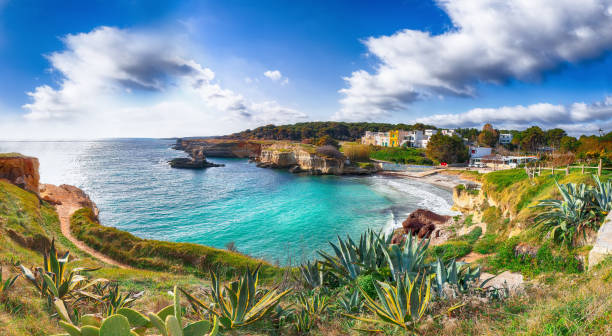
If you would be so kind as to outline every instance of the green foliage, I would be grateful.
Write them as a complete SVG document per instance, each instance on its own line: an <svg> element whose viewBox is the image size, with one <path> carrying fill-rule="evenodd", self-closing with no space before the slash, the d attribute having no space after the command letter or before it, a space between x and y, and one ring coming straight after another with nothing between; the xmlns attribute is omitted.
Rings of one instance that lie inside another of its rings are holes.
<svg viewBox="0 0 612 336"><path fill-rule="evenodd" d="M68 271L69 251L60 257L55 247L55 241L53 240L49 251L44 254L44 259L43 266L31 270L23 265L20 266L22 274L39 292L44 297L48 298L49 303L55 298L62 300L74 300L81 296L81 291L99 282L107 281L103 279L98 279L90 281L80 273L96 270L89 268L74 268Z"/></svg>
<svg viewBox="0 0 612 336"><path fill-rule="evenodd" d="M452 290L456 290L462 293L467 293L470 288L476 283L480 276L480 266L473 269L468 266L464 263L459 263L454 260L451 260L445 264L439 258L431 267L435 276L435 292L438 296L445 297L445 286L450 286Z"/></svg>
<svg viewBox="0 0 612 336"><path fill-rule="evenodd" d="M60 325L70 336L131 336L144 335L148 329L155 329L161 336L214 336L218 334L218 321L216 317L213 319L213 323L207 320L202 320L191 323L184 323L186 321L182 315L182 309L180 305L180 293L175 285L174 292L174 304L161 310L157 313L150 313L146 315L129 308L121 308L114 314L103 319L101 319L94 315L85 315L80 318L81 326L77 327L71 320L63 301L57 299L55 302L55 307L59 317L61 318Z"/></svg>
<svg viewBox="0 0 612 336"><path fill-rule="evenodd" d="M3 281L2 268L1 266L0 268L0 295L8 293L11 288L13 287L15 282L20 275L21 274L18 274L11 278L12 277L7 278L6 281Z"/></svg>
<svg viewBox="0 0 612 336"><path fill-rule="evenodd" d="M383 266L386 259L385 250L386 246L390 244L391 236L386 237L381 233L375 233L373 230L369 230L360 236L359 244L356 244L349 236L345 241L338 236L338 245L329 242L334 252L333 256L325 251L318 251L318 253L323 259L322 263L329 271L334 273L338 278L346 283L353 281L363 272L372 272Z"/></svg>
<svg viewBox="0 0 612 336"><path fill-rule="evenodd" d="M203 309L219 317L220 322L224 329L232 329L246 326L260 319L270 312L279 303L282 298L290 292L290 289L278 293L276 289L265 291L258 291L258 281L260 268L259 266L251 273L249 269L237 280L222 288L218 276L215 272L211 271L212 291L211 297L215 304L215 308L210 308L208 305L182 290L194 308L198 308Z"/></svg>
<svg viewBox="0 0 612 336"><path fill-rule="evenodd" d="M521 138L520 143L521 149L530 152L535 152L538 148L546 143L545 134L541 128L537 126L533 126L521 132Z"/></svg>
<svg viewBox="0 0 612 336"><path fill-rule="evenodd" d="M600 179L597 175L593 175L593 179L595 180L596 186L592 192L597 204L599 211L604 212L605 214L609 213L612 209L612 181L610 180L602 183Z"/></svg>
<svg viewBox="0 0 612 336"><path fill-rule="evenodd" d="M465 162L469 157L468 149L463 142L463 140L457 136L448 136L438 133L430 137L430 139L427 145L426 154L428 158L434 161L450 163Z"/></svg>
<svg viewBox="0 0 612 336"><path fill-rule="evenodd" d="M487 232L496 232L500 231L503 227L504 221L502 211L498 207L492 206L484 210L482 217L482 221L486 224Z"/></svg>
<svg viewBox="0 0 612 336"><path fill-rule="evenodd" d="M408 277L404 277L397 280L395 286L382 282L376 282L374 285L377 295L378 301L370 296L360 288L361 293L365 299L365 304L366 308L375 315L377 319L369 319L357 316L347 315L348 316L362 321L388 324L399 327L407 331L416 331L416 326L419 320L423 317L431 299L431 281L434 275L412 280Z"/></svg>
<svg viewBox="0 0 612 336"><path fill-rule="evenodd" d="M495 186L495 191L499 192L500 191L514 184L524 180L529 179L524 169L509 169L507 170L502 170L489 173L484 175L485 182Z"/></svg>
<svg viewBox="0 0 612 336"><path fill-rule="evenodd" d="M448 242L433 247L431 250L431 253L434 257L439 258L445 261L462 257L470 253L472 249L471 245L466 241L446 241Z"/></svg>
<svg viewBox="0 0 612 336"><path fill-rule="evenodd" d="M473 225L473 214L468 214L470 215L467 215L464 221L464 225L467 227L471 227L469 226Z"/></svg>
<svg viewBox="0 0 612 336"><path fill-rule="evenodd" d="M371 147L368 145L359 144L355 143L343 143L341 150L346 157L353 162L370 162Z"/></svg>
<svg viewBox="0 0 612 336"><path fill-rule="evenodd" d="M497 253L489 262L489 266L494 270L499 270L506 269L515 272L519 272L524 275L532 277L545 272L581 273L582 269L581 266L575 255L568 252L555 255L549 245L544 245L539 248L535 257L527 255L516 255L515 248L519 241L519 237L514 237L498 245Z"/></svg>
<svg viewBox="0 0 612 336"><path fill-rule="evenodd" d="M363 301L361 296L359 290L356 289L351 292L347 292L346 295L340 297L337 302L338 307L342 309L344 313L348 314L352 314L359 313L363 306ZM375 295L375 292L372 294ZM362 289L364 288L360 286Z"/></svg>
<svg viewBox="0 0 612 336"><path fill-rule="evenodd" d="M127 308L131 307L134 301L138 299L142 294L142 292L137 294L128 293L126 294L119 292L119 286L115 284L109 287L110 288L106 294L102 296L100 301L104 304L105 308L104 312L106 316L110 316L116 314L119 309L123 308Z"/></svg>
<svg viewBox="0 0 612 336"><path fill-rule="evenodd" d="M478 143L483 146L489 147L493 147L497 144L499 137L499 135L497 131L493 128L491 124L485 124L482 131L478 136Z"/></svg>
<svg viewBox="0 0 612 336"><path fill-rule="evenodd" d="M367 274L365 275L361 275L356 279L356 283L358 287L372 297L376 295L376 293L374 285L375 281L380 280L384 280L374 274Z"/></svg>
<svg viewBox="0 0 612 336"><path fill-rule="evenodd" d="M323 136L317 140L316 145L319 146L332 146L337 148L339 146L338 141L337 141L330 136L329 135L325 135Z"/></svg>
<svg viewBox="0 0 612 336"><path fill-rule="evenodd" d="M138 268L158 270L187 272L202 275L213 269L221 269L229 275L235 275L248 268L254 268L262 262L261 273L263 279L269 279L278 275L280 270L267 263L238 253L196 244L159 241L139 238L127 232L101 225L97 222L91 210L84 208L75 212L71 219L71 231L79 239L94 249L103 253L118 261Z"/></svg>
<svg viewBox="0 0 612 336"><path fill-rule="evenodd" d="M408 238L401 246L397 244L388 245L388 247L383 250L385 256L393 277L396 281L401 276L407 276L414 278L420 272L423 267L427 249L429 245L429 240L419 240L408 234Z"/></svg>
<svg viewBox="0 0 612 336"><path fill-rule="evenodd" d="M459 239L467 242L471 245L475 243L481 235L482 233L482 228L477 226L478 227L473 228L469 233L462 236Z"/></svg>
<svg viewBox="0 0 612 336"><path fill-rule="evenodd" d="M373 159L403 164L430 165L434 163L425 156L424 150L415 148L399 147L382 147L375 150L376 151L371 152L370 157Z"/></svg>
<svg viewBox="0 0 612 336"><path fill-rule="evenodd" d="M360 122L356 123L340 122L305 122L282 126L268 125L259 127L252 130L248 130L230 135L231 138L250 139L289 140L297 141L314 138L319 138L327 135L335 139L350 141L354 141L360 139L366 131L384 132L392 130L434 129L437 127L430 125L416 124L412 125L400 124L374 123Z"/></svg>
<svg viewBox="0 0 612 336"><path fill-rule="evenodd" d="M536 218L537 223L545 226L552 236L555 241L564 243L568 246L572 246L577 234L585 234L585 229L589 228L593 229L597 229L598 225L598 220L592 200L592 193L590 187L584 184L578 184L571 183L560 185L557 182L557 187L563 200L549 199L539 201L537 207L545 209Z"/></svg>
<svg viewBox="0 0 612 336"><path fill-rule="evenodd" d="M487 233L479 240L473 245L473 251L474 251L481 254L488 254L493 252L496 250L497 246L496 240L497 236L493 234Z"/></svg>
<svg viewBox="0 0 612 336"><path fill-rule="evenodd" d="M307 261L306 265L300 265L299 269L302 276L303 283L307 286L312 289L322 286L323 282L323 271L321 266L318 261L313 262Z"/></svg>

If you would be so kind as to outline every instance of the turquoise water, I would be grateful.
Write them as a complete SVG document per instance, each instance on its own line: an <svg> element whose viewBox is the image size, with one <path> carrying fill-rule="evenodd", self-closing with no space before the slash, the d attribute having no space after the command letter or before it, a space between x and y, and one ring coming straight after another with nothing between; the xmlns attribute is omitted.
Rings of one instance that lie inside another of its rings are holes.
<svg viewBox="0 0 612 336"><path fill-rule="evenodd" d="M448 191L416 181L375 176L371 177L350 177L294 175L285 171L259 168L244 159L210 158L227 166L196 171L173 169L168 166L167 160L186 154L169 148L173 141L165 140L115 140L80 142L0 142L0 152L17 152L38 157L41 164L41 181L46 183L75 185L85 190L98 205L102 224L119 228L144 238L183 242L193 242L222 248L232 241L240 252L283 264L301 261L312 257L317 249L328 248L327 242L339 235L357 236L368 228L389 230L405 219L408 213L420 207L434 210L441 213L450 213L451 196Z"/></svg>

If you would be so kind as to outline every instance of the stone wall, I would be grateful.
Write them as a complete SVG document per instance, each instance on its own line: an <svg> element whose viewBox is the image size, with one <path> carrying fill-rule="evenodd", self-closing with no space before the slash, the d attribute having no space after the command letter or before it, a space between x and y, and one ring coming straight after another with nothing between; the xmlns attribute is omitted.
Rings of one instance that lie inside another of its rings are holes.
<svg viewBox="0 0 612 336"><path fill-rule="evenodd" d="M591 250L589 254L589 268L594 266L600 262L608 255L612 255L612 213L609 213L598 231L596 241Z"/></svg>

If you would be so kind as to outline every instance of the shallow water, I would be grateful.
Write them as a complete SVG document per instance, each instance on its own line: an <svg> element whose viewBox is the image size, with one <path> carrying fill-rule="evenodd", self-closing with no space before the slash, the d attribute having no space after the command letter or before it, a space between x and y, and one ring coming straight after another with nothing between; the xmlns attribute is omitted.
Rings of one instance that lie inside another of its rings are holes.
<svg viewBox="0 0 612 336"><path fill-rule="evenodd" d="M355 237L368 228L388 231L405 219L408 213L418 208L427 208L443 214L451 214L452 195L447 191L418 181L377 176L364 177L310 176L291 174L285 171L259 168L244 159L210 158L212 162L223 163L227 166L197 171L170 168L166 162L173 157L186 156L183 152L170 149L171 140L127 140L73 142L0 142L0 152L18 152L40 158L41 182L46 183L75 185L85 190L100 208L100 219L103 224L128 231L140 237L181 242L193 242L222 248L232 241L240 252L283 264L297 262L313 257L317 249L328 248L327 242L339 235L348 234Z"/></svg>

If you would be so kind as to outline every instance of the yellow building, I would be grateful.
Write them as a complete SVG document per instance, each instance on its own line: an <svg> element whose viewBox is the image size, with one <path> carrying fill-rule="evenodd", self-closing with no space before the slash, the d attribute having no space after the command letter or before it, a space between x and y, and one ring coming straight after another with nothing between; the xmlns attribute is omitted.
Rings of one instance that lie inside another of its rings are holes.
<svg viewBox="0 0 612 336"><path fill-rule="evenodd" d="M393 131L389 131L389 146L392 147L398 147L400 146L400 142L399 135L400 131L398 130L391 130Z"/></svg>

